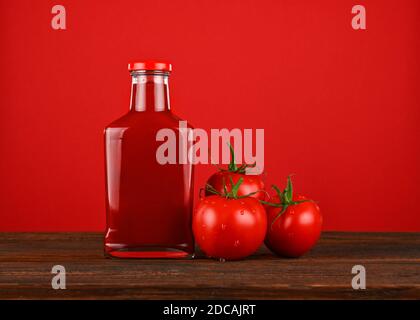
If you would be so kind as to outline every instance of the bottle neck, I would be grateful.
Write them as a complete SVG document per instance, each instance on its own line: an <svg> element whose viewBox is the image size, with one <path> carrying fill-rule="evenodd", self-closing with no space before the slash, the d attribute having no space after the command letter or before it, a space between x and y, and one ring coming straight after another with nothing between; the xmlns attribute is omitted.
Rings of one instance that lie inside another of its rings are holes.
<svg viewBox="0 0 420 320"><path fill-rule="evenodd" d="M130 108L131 111L142 112L157 112L168 111L170 110L169 89L169 72L149 71L137 71L131 73L132 77L131 97Z"/></svg>

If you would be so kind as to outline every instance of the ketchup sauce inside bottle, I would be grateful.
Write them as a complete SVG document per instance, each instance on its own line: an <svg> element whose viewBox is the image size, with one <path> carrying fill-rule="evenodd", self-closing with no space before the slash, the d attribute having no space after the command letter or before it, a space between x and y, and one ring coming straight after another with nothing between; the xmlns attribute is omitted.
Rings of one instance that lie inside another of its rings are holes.
<svg viewBox="0 0 420 320"><path fill-rule="evenodd" d="M167 63L155 62L137 62L128 64L132 78L131 101L129 112L106 127L105 132L106 194L107 225L104 242L106 256L120 258L181 258L192 257L194 252L194 243L191 224L193 191L193 167L191 163L183 164L160 164L157 159L157 149L164 142L156 140L157 131L165 128L173 130L176 137L176 141L180 141L179 118L171 112L170 107L168 82L171 65ZM178 142L175 147L179 152Z"/></svg>

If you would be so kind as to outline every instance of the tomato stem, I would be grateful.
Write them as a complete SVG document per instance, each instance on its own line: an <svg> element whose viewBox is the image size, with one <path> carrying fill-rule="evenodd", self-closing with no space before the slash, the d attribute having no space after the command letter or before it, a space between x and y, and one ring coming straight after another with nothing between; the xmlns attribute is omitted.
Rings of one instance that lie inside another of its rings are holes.
<svg viewBox="0 0 420 320"><path fill-rule="evenodd" d="M228 147L229 147L230 153L231 156L229 165L227 170L222 168L219 168L220 171L226 171L230 172L235 173L245 174L247 168L252 168L256 167L256 162L255 162L252 164L242 164L239 166L236 164L235 159L235 155L234 150L231 144L229 143L227 143Z"/></svg>
<svg viewBox="0 0 420 320"><path fill-rule="evenodd" d="M275 191L276 192L279 199L278 203L271 202L260 200L259 201L264 204L270 206L276 207L278 208L282 208L281 210L274 219L271 224L271 229L273 225L282 214L286 211L288 207L292 205L296 205L304 202L313 201L311 200L302 200L294 201L293 198L293 186L291 178L292 174L287 177L287 183L285 188L282 192L276 185L272 185L272 187Z"/></svg>
<svg viewBox="0 0 420 320"><path fill-rule="evenodd" d="M223 177L223 192L220 192L213 187L212 185L208 184L206 184L206 191L210 192L210 193L218 195L224 197L228 199L240 199L244 198L249 197L259 192L267 192L264 190L258 190L245 195L239 196L238 195L238 191L240 186L243 182L243 177L239 178L237 182L235 183L234 184L233 179L230 175L229 183L230 181L231 187L231 191L228 191L227 186L225 182L225 179Z"/></svg>

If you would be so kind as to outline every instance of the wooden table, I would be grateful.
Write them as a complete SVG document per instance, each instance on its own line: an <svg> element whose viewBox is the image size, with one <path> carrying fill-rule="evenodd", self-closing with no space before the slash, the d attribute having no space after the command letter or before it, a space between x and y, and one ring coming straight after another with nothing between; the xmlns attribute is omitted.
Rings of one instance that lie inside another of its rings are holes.
<svg viewBox="0 0 420 320"><path fill-rule="evenodd" d="M262 248L254 255L246 260L233 262L220 262L199 257L193 260L116 260L103 258L102 235L97 233L0 233L0 299L273 299L354 299L399 298L420 299L420 233L349 233L325 232L319 243L310 253L299 259L286 259L273 256L266 248ZM54 291L51 286L51 270L54 265L65 266L67 289ZM367 290L354 290L351 286L353 265L363 265L366 270Z"/></svg>

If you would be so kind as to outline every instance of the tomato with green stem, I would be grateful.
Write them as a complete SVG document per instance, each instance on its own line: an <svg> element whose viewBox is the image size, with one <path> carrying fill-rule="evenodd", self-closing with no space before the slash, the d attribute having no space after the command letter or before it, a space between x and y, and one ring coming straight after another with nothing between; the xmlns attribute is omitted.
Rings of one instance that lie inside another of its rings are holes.
<svg viewBox="0 0 420 320"><path fill-rule="evenodd" d="M230 182L230 189L225 185L222 192L217 191L211 186L207 185L207 191L212 195L202 198L197 205L193 215L193 231L196 242L207 257L229 260L235 260L242 259L252 254L262 245L266 233L267 223L267 219L265 210L258 200L249 195L239 195L239 191L240 187L243 182L243 178L239 178L238 182L235 183L231 177Z"/></svg>
<svg viewBox="0 0 420 320"><path fill-rule="evenodd" d="M227 182L229 182L231 178L235 184L241 179L243 179L238 191L238 196L253 194L250 196L260 200L265 200L264 183L262 179L261 175L250 175L246 174L246 169L255 167L255 164L247 164L237 165L235 162L235 156L234 151L231 145L229 143L229 147L231 156L230 164L228 166L227 170L219 168L219 172L217 172L210 177L207 182L207 185L211 185L214 189L221 193L223 192ZM206 189L206 195L211 195L211 193ZM229 192L230 190L230 186L227 186Z"/></svg>
<svg viewBox="0 0 420 320"><path fill-rule="evenodd" d="M291 178L289 175L286 188L282 191L276 186L273 187L277 194L278 202L270 202L260 201L266 205L268 223L265 241L266 246L272 251L280 256L293 257L297 257L301 256L311 249L316 243L320 237L322 225L322 217L318 205L313 201L301 196L294 196Z"/></svg>

